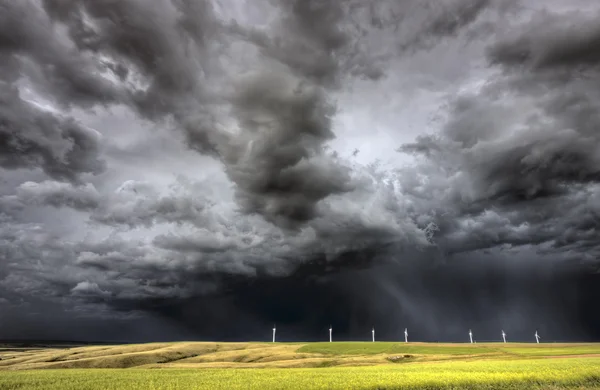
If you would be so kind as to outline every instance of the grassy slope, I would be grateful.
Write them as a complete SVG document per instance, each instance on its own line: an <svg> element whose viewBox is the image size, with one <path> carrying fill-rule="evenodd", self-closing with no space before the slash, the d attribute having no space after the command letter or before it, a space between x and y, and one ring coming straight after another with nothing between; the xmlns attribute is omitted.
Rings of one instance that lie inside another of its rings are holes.
<svg viewBox="0 0 600 390"><path fill-rule="evenodd" d="M484 386L491 388L549 388L545 386L588 388L600 388L600 344L479 344L475 345L461 344L393 343L321 343L299 344L273 343L153 343L149 344L30 350L0 350L0 389L47 389L112 388L185 389L254 388L258 389L335 388L426 388ZM132 368L128 370L91 370L87 368ZM269 369L223 370L218 368L265 368ZM31 370L47 368L71 368L72 370ZM143 370L146 368L170 368L161 370ZM389 358L403 364L392 363ZM559 360L551 357L567 357Z"/></svg>
<svg viewBox="0 0 600 390"><path fill-rule="evenodd" d="M390 359L397 362L420 362L425 361L495 359L509 360L527 357L539 357L600 354L600 344L505 344L493 343L472 345L466 344L395 343L389 342L351 342L296 344L278 343L223 343L181 342L179 343L156 343L129 345L80 347L64 349L13 350L0 350L0 370L55 368L105 368L160 367L182 368L189 367L252 367L257 368L276 367L281 368L294 367L299 368L322 367L337 365L346 366L392 364Z"/></svg>

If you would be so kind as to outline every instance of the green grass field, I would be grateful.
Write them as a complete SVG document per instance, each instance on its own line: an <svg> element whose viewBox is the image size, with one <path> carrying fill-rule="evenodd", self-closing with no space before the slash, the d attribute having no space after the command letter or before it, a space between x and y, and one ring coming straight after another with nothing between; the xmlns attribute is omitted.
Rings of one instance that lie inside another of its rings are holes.
<svg viewBox="0 0 600 390"><path fill-rule="evenodd" d="M0 349L0 389L218 389L502 389L600 389L600 344L479 344L475 346L466 344L390 343L320 343L298 344L274 343L191 343L159 343L113 346L92 346L62 349Z"/></svg>

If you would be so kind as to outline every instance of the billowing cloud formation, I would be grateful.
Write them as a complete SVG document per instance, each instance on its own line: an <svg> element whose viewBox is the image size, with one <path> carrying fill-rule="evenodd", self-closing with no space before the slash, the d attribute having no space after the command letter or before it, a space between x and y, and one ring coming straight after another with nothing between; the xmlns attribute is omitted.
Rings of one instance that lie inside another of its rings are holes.
<svg viewBox="0 0 600 390"><path fill-rule="evenodd" d="M51 177L61 180L75 181L80 174L87 173L97 174L105 168L100 156L98 134L94 131L83 127L71 118L62 118L23 100L15 87L0 82L0 119L2 123L0 130L0 166L7 169L28 168L40 168Z"/></svg>
<svg viewBox="0 0 600 390"><path fill-rule="evenodd" d="M256 212L279 224L302 222L315 218L315 204L330 195L345 192L350 189L348 172L335 161L323 154L323 143L334 136L330 128L332 110L319 86L303 86L299 84L300 80L281 75L266 74L251 80L237 99L235 106L243 129L251 134L237 150L229 152L227 170L232 180L238 184L238 197L244 209L250 212Z"/></svg>
<svg viewBox="0 0 600 390"><path fill-rule="evenodd" d="M600 96L597 91L598 81L598 62L588 55L597 34L592 19L578 13L559 16L550 14L537 15L532 25L527 24L500 38L489 47L487 52L490 63L500 65L504 76L489 84L475 94L458 97L453 104L450 119L440 135L420 137L417 142L403 146L400 150L416 153L441 169L448 199L454 206L450 213L456 217L466 212L483 222L476 230L485 231L498 223L503 233L494 235L494 243L523 244L528 243L560 245L566 232L578 235L582 246L570 248L591 257L599 252L596 244L592 249L585 238L595 226L590 217L597 214L600 162L597 111ZM480 244L484 247L491 246L490 237ZM435 188L439 187L441 181L434 181Z"/></svg>
<svg viewBox="0 0 600 390"><path fill-rule="evenodd" d="M572 11L566 15L547 13L537 14L532 21L494 44L489 50L489 55L491 62L511 67L522 66L534 72L539 72L544 69L553 69L562 68L566 70L574 66L576 69L594 67L600 60L594 49L598 44L600 36L600 31L594 21L597 15L591 14L583 15L579 12Z"/></svg>
<svg viewBox="0 0 600 390"><path fill-rule="evenodd" d="M557 333L574 324L556 320L562 307L593 296L575 289L580 270L572 264L585 263L585 272L596 272L600 246L596 235L599 219L598 57L592 51L599 35L593 19L578 11L524 9L531 22L508 12L526 1L332 1L314 0L235 2L226 9L209 0L137 1L88 0L0 1L0 72L0 291L11 297L6 304L16 313L44 301L82 315L97 312L100 317L156 314L210 333L211 325L231 317L255 329L277 317L299 326L318 327L329 314L346 323L336 325L351 334L396 310L397 321L409 321L430 334L454 337L467 320L487 329L502 319L515 328L534 325L527 312L556 324ZM550 289L554 283L565 291L552 293L557 306L536 307L535 288ZM370 143L383 136L390 140L387 150L368 151ZM587 319L576 331L585 337L598 319ZM468 297L454 287L453 280L473 293ZM418 116L418 132L408 134L413 118ZM442 317L451 323L445 331L436 325ZM437 122L423 121L441 107ZM400 158L395 167L376 161ZM474 313L462 311L459 302L468 302Z"/></svg>
<svg viewBox="0 0 600 390"><path fill-rule="evenodd" d="M17 189L16 196L26 204L31 205L48 205L56 207L69 207L80 210L84 210L96 208L99 202L99 195L93 186L89 184L84 186L74 187L64 183L46 181L41 183L27 182L20 185Z"/></svg>
<svg viewBox="0 0 600 390"><path fill-rule="evenodd" d="M2 14L0 21L0 52L7 61L3 61L1 79L9 82L25 76L50 98L65 105L81 105L86 106L107 103L119 99L119 89L112 83L100 74L101 69L96 61L85 52L81 52L61 34L57 30L48 14L33 1L18 2L2 1L0 7ZM53 2L56 4L65 2Z"/></svg>

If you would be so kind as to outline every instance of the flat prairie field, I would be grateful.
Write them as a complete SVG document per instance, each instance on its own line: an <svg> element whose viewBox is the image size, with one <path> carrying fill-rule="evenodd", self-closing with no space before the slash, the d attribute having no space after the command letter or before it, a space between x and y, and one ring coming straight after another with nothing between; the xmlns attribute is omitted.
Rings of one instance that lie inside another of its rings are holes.
<svg viewBox="0 0 600 390"><path fill-rule="evenodd" d="M177 342L125 345L61 348L49 346L44 348L0 348L0 389L92 390L97 389L346 389L600 389L600 344L539 344L495 343L461 344L369 342L300 343L243 343Z"/></svg>

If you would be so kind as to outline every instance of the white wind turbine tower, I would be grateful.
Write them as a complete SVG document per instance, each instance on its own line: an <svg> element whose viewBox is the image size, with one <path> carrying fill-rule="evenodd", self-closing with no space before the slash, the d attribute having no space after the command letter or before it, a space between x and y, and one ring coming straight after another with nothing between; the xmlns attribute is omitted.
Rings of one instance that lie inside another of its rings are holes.
<svg viewBox="0 0 600 390"><path fill-rule="evenodd" d="M273 342L272 340L273 344L275 341L276 331L276 327L274 324L273 331Z"/></svg>
<svg viewBox="0 0 600 390"><path fill-rule="evenodd" d="M372 332L372 342L375 342L375 331L373 327Z"/></svg>
<svg viewBox="0 0 600 390"><path fill-rule="evenodd" d="M504 331L502 329L502 334L503 342L506 343L506 335Z"/></svg>
<svg viewBox="0 0 600 390"><path fill-rule="evenodd" d="M536 342L539 343L539 340L540 338L538 334L537 329L535 333Z"/></svg>
<svg viewBox="0 0 600 390"><path fill-rule="evenodd" d="M473 343L472 331L470 329L469 331L470 343Z"/></svg>
<svg viewBox="0 0 600 390"><path fill-rule="evenodd" d="M329 342L332 342L332 327L330 324L329 333Z"/></svg>
<svg viewBox="0 0 600 390"><path fill-rule="evenodd" d="M404 335L405 337L405 341L407 344L408 340L408 335L407 328L405 328Z"/></svg>

